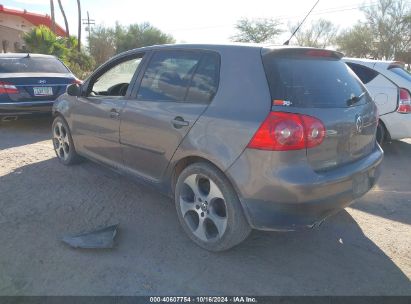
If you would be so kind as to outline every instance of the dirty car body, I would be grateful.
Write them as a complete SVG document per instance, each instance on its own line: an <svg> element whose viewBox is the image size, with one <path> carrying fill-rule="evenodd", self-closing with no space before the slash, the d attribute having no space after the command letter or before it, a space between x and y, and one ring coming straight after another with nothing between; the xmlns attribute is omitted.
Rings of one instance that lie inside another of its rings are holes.
<svg viewBox="0 0 411 304"><path fill-rule="evenodd" d="M341 53L316 49L289 47L267 47L243 45L174 45L147 47L120 54L96 70L74 94L61 96L53 107L54 115L63 117L69 128L76 151L79 155L110 166L150 183L168 194L173 195L179 175L186 167L196 163L206 163L213 167L227 179L241 202L240 208L251 228L266 230L293 230L305 227L311 227L347 206L371 189L379 175L383 152L375 140L378 114L375 105L361 82L341 60ZM159 76L155 72L160 61L169 70ZM133 71L126 77L124 72L127 68ZM118 77L117 82L107 80Z"/></svg>

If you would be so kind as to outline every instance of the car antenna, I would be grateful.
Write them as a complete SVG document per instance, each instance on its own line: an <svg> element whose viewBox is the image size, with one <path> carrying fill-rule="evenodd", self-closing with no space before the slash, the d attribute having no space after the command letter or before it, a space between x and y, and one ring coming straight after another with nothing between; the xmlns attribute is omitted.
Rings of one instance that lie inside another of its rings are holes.
<svg viewBox="0 0 411 304"><path fill-rule="evenodd" d="M294 31L288 40L283 43L283 45L289 45L290 41L294 36L300 28L307 18L311 13L315 7L316 7L320 0L317 0L317 1L305 17L302 21Z"/></svg>

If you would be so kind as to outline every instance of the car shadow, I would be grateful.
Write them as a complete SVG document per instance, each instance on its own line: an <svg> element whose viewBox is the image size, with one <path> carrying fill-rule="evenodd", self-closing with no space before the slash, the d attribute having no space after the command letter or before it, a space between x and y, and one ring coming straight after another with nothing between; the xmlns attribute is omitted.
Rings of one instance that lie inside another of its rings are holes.
<svg viewBox="0 0 411 304"><path fill-rule="evenodd" d="M411 182L411 142L401 141L393 141L392 143L384 145L384 159L382 167L382 173L375 188L370 192L356 202L352 207L361 211L376 215L387 219L397 221L406 224L411 225L411 211L409 207L411 203L411 190L410 186Z"/></svg>
<svg viewBox="0 0 411 304"><path fill-rule="evenodd" d="M50 131L51 133L51 128L52 120L51 116L40 117L27 119L19 119L15 121L4 122L0 122L0 150L21 146L49 139L51 138Z"/></svg>
<svg viewBox="0 0 411 304"><path fill-rule="evenodd" d="M200 248L190 241L179 225L174 206L169 199L150 188L139 184L101 166L88 162L67 168L54 158L24 166L0 178L0 242L1 246L0 265L0 295L204 295L208 294L223 295L411 295L410 280L393 261L374 243L369 239L348 212L342 211L315 230L283 233L254 231L246 241L231 250L221 253L210 253ZM62 244L61 236L111 224L120 222L119 233L114 250L76 250Z"/></svg>

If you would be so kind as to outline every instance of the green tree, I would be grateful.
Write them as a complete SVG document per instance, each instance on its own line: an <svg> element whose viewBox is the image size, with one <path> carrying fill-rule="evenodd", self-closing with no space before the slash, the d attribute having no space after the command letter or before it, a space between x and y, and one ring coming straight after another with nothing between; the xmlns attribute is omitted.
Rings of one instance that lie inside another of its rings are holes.
<svg viewBox="0 0 411 304"><path fill-rule="evenodd" d="M301 29L294 35L298 45L302 46L311 47L323 48L331 46L334 42L338 31L338 27L334 26L332 22L323 19L319 19L319 20L312 22L309 27L304 30ZM294 32L298 25L293 25L289 24L289 28L290 34Z"/></svg>
<svg viewBox="0 0 411 304"><path fill-rule="evenodd" d="M338 50L342 52L347 56L351 57L370 58L378 58L377 52L375 48L372 30L365 24L358 23L350 29L345 30L340 33L336 39L336 43L338 46Z"/></svg>
<svg viewBox="0 0 411 304"><path fill-rule="evenodd" d="M61 59L72 71L78 78L85 78L93 69L95 65L93 58L86 54L77 51L77 38L73 36L67 37L59 37L47 27L43 25L34 28L29 32L25 34L23 38L28 52L53 55ZM70 44L70 48L66 46Z"/></svg>
<svg viewBox="0 0 411 304"><path fill-rule="evenodd" d="M264 19L254 19L242 18L236 23L235 27L238 33L232 37L231 36L231 40L237 42L250 42L257 43L272 42L277 36L284 31L280 28L281 24L278 20L266 18Z"/></svg>
<svg viewBox="0 0 411 304"><path fill-rule="evenodd" d="M39 26L34 28L29 32L25 34L23 38L25 42L28 51L32 53L49 54L54 55L60 58L64 58L67 52L65 44L67 40L61 37L57 37L54 32L44 25Z"/></svg>
<svg viewBox="0 0 411 304"><path fill-rule="evenodd" d="M148 23L134 24L127 26L122 26L117 23L114 28L101 26L95 27L92 31L89 39L90 53L94 58L98 66L103 63L115 54L132 49L152 45L174 43L175 41L171 36L164 33Z"/></svg>
<svg viewBox="0 0 411 304"><path fill-rule="evenodd" d="M404 0L379 0L377 5L365 7L361 10L364 12L366 19L366 23L372 33L374 40L374 46L377 58L388 59L394 58L396 52L401 52L409 49L411 44L411 28L409 20L409 16L411 13L409 4Z"/></svg>
<svg viewBox="0 0 411 304"><path fill-rule="evenodd" d="M111 57L116 54L116 37L115 32L112 28L108 28L103 26L98 26L93 28L88 41L90 49L90 54L95 59L96 65L100 65L106 61Z"/></svg>
<svg viewBox="0 0 411 304"><path fill-rule="evenodd" d="M140 24L132 24L127 27L123 27L116 23L115 31L116 43L116 52L118 53L132 49L146 46L162 44L176 43L173 37L162 32L162 31L148 23L142 23Z"/></svg>

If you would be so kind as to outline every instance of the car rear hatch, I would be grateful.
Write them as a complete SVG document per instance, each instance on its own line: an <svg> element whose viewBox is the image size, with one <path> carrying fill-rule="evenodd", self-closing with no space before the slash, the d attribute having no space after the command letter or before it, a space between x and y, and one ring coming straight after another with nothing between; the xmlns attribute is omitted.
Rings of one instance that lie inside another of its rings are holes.
<svg viewBox="0 0 411 304"><path fill-rule="evenodd" d="M308 161L315 171L319 171L337 167L355 161L368 155L374 150L376 144L375 137L378 120L377 108L363 85L357 77L341 60L342 54L337 52L307 48L280 48L276 49L263 49L262 54L264 66L272 98L272 111L296 113L313 117L323 123L324 133L320 143L305 148Z"/></svg>
<svg viewBox="0 0 411 304"><path fill-rule="evenodd" d="M25 57L21 58L0 58L0 102L19 102L52 101L65 92L67 86L77 80L62 63L55 58L47 57L46 58L40 57Z"/></svg>

